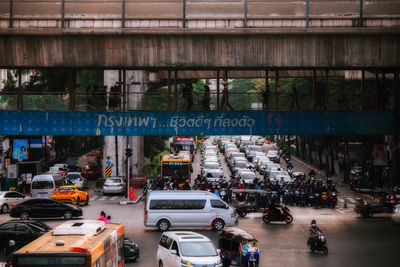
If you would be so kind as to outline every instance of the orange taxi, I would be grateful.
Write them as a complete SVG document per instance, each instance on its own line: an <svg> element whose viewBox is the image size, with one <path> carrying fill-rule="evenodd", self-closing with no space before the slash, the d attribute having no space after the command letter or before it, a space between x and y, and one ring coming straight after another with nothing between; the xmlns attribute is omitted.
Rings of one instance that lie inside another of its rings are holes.
<svg viewBox="0 0 400 267"><path fill-rule="evenodd" d="M78 186L74 185L64 185L66 186L61 186L57 188L53 196L53 199L58 201L60 202L69 203L77 205L88 205L89 203L89 196L87 192L78 190Z"/></svg>

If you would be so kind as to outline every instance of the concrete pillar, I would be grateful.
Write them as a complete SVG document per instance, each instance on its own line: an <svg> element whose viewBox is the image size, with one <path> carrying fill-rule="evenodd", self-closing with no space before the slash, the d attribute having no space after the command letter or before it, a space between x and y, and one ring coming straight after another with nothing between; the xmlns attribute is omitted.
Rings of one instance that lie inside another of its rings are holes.
<svg viewBox="0 0 400 267"><path fill-rule="evenodd" d="M127 137L129 146L132 150L133 155L129 159L129 168L131 174L137 174L142 173L144 162L144 136L117 136L117 144L118 148L116 149L115 136L105 136L104 155L104 166L108 156L113 164L112 175L116 175L117 171L116 160L118 156L118 174L125 176L126 172L125 158L126 140ZM143 94L146 90L148 79L148 72L142 71L126 71L126 89L128 93L127 102L127 106L128 110L133 110L140 109L142 101ZM119 80L119 74L118 70L106 70L104 73L104 83L109 88L116 84ZM118 151L118 155L117 155L116 151Z"/></svg>

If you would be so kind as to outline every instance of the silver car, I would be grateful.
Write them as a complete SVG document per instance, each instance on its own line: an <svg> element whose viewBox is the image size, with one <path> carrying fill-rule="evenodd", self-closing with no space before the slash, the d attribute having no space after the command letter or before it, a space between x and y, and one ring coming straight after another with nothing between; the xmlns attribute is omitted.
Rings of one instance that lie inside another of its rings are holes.
<svg viewBox="0 0 400 267"><path fill-rule="evenodd" d="M74 184L77 185L80 189L84 189L88 188L88 184L87 179L82 176L80 172L70 172L67 174L67 178Z"/></svg>
<svg viewBox="0 0 400 267"><path fill-rule="evenodd" d="M3 213L7 213L13 205L14 205L18 204L29 198L22 194L18 192L12 191L1 191L0 194L0 202L1 212Z"/></svg>
<svg viewBox="0 0 400 267"><path fill-rule="evenodd" d="M124 178L120 177L111 177L106 179L103 185L103 195L109 194L113 193L124 194L126 189L125 184Z"/></svg>

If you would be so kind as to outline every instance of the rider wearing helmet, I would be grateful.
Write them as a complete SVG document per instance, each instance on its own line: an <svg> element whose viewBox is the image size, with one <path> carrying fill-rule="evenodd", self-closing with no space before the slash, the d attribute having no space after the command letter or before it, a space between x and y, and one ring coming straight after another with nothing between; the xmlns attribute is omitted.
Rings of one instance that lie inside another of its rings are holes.
<svg viewBox="0 0 400 267"><path fill-rule="evenodd" d="M311 223L311 225L309 229L310 236L309 239L313 240L315 245L315 241L316 242L318 238L318 234L324 232L316 225L316 221L314 218Z"/></svg>

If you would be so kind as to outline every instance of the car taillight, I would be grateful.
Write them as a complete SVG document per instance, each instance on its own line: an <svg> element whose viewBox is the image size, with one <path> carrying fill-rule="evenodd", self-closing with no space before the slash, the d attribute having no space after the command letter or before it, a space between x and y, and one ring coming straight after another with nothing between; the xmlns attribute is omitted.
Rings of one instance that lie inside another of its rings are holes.
<svg viewBox="0 0 400 267"><path fill-rule="evenodd" d="M81 181L84 179L80 178L80 182Z"/></svg>
<svg viewBox="0 0 400 267"><path fill-rule="evenodd" d="M32 197L32 190L30 190L30 194Z"/></svg>
<svg viewBox="0 0 400 267"><path fill-rule="evenodd" d="M16 209L16 206L14 205L10 208L12 209Z"/></svg>
<svg viewBox="0 0 400 267"><path fill-rule="evenodd" d="M56 194L56 190L54 188L53 193L54 194Z"/></svg>
<svg viewBox="0 0 400 267"><path fill-rule="evenodd" d="M116 185L118 186L123 186L122 182L121 184Z"/></svg>
<svg viewBox="0 0 400 267"><path fill-rule="evenodd" d="M110 186L108 184L104 184L104 187Z"/></svg>
<svg viewBox="0 0 400 267"><path fill-rule="evenodd" d="M148 212L149 211L145 210L145 216L144 217L146 221L148 218Z"/></svg>

